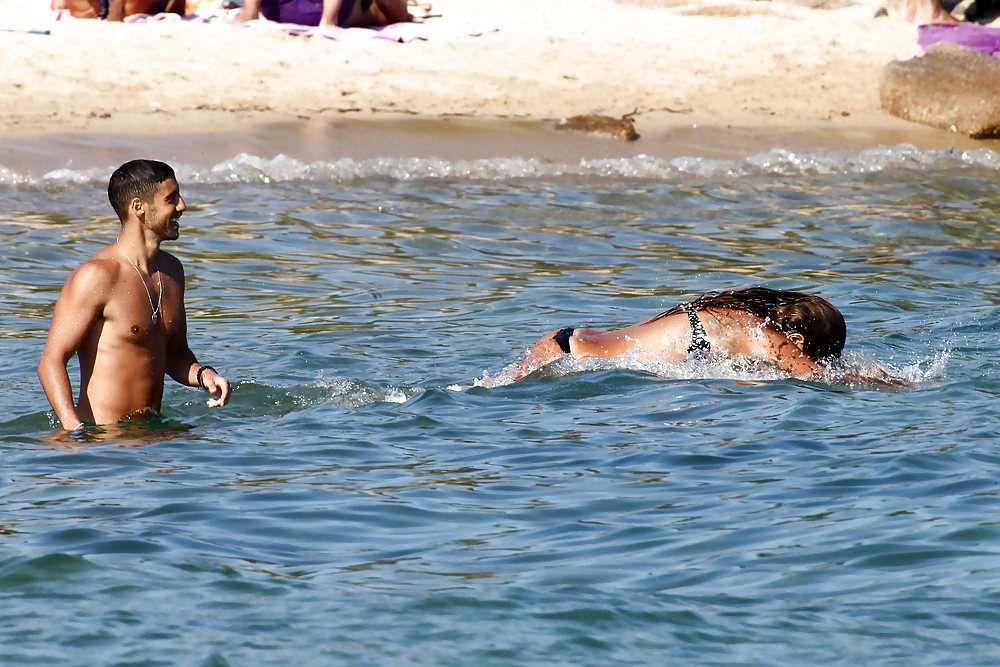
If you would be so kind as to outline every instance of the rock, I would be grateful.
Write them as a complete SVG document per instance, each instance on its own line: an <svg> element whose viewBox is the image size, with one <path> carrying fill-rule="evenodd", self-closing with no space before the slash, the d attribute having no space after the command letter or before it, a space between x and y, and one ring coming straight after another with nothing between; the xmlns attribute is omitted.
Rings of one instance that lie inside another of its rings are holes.
<svg viewBox="0 0 1000 667"><path fill-rule="evenodd" d="M556 123L555 129L562 130L584 132L619 140L630 141L637 140L640 136L635 129L634 120L637 110L618 118L594 114L576 115Z"/></svg>
<svg viewBox="0 0 1000 667"><path fill-rule="evenodd" d="M880 96L882 108L888 113L903 119L935 127L962 133L976 139L995 138L1000 137L1000 59L964 47L943 43L933 46L925 55L908 60L891 62L883 70L880 82Z"/></svg>

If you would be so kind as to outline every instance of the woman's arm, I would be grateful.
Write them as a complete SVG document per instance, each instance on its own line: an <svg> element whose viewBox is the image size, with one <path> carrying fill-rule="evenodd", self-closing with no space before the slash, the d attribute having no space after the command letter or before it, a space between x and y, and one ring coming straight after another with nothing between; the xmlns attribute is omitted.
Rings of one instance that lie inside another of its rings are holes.
<svg viewBox="0 0 1000 667"><path fill-rule="evenodd" d="M551 362L565 353L554 337L560 330L555 330L540 338L519 361L510 364L494 375L485 377L476 381L476 385L489 388L511 384L520 380Z"/></svg>
<svg viewBox="0 0 1000 667"><path fill-rule="evenodd" d="M592 357L607 358L617 357L634 349L639 345L639 340L624 332L628 330L608 332L607 333L588 329L577 329L569 341L570 350L575 357L582 358Z"/></svg>
<svg viewBox="0 0 1000 667"><path fill-rule="evenodd" d="M539 339L518 362L512 363L493 376L477 381L478 386L490 387L506 385L520 380L558 358L569 354L576 358L586 358L590 357L609 358L621 355L637 346L637 341L620 332L603 333L595 330L583 329L575 329L563 342L570 348L568 353L557 339L557 334L569 330L559 329L548 333Z"/></svg>

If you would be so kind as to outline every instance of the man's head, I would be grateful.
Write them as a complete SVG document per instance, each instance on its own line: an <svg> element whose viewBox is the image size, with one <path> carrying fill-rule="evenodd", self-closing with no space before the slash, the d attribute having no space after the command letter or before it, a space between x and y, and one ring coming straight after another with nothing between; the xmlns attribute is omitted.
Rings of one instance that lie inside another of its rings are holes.
<svg viewBox="0 0 1000 667"><path fill-rule="evenodd" d="M165 163L153 160L140 159L127 162L116 169L109 180L108 195L111 204L123 225L128 217L128 211L133 201L137 198L148 204L152 204L155 194L160 183L169 180L176 180L173 169Z"/></svg>

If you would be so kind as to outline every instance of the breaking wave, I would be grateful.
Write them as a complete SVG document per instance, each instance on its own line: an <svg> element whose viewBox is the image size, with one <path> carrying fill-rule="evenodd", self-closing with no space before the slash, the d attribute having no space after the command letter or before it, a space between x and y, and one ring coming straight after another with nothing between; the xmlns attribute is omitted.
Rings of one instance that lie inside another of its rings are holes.
<svg viewBox="0 0 1000 667"><path fill-rule="evenodd" d="M585 159L575 163L554 163L539 159L514 157L467 160L449 160L437 158L379 158L359 160L344 158L331 161L306 162L284 155L268 158L243 153L211 166L176 164L175 169L181 182L199 184L307 182L346 182L370 177L400 180L496 180L550 178L566 176L663 180L685 176L701 177L778 175L785 176L816 174L867 174L890 170L919 170L976 167L1000 172L1000 152L985 148L966 150L951 148L924 151L908 144L855 151L826 150L809 152L774 149L741 159L724 160L695 157L660 158L643 155L629 158ZM114 166L79 169L62 168L37 176L0 165L0 187L58 189L89 185L104 185Z"/></svg>

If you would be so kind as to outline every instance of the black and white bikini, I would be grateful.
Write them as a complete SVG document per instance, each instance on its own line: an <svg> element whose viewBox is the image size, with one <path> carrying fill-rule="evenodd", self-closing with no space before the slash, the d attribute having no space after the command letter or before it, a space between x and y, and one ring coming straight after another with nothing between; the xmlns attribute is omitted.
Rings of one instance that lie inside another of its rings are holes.
<svg viewBox="0 0 1000 667"><path fill-rule="evenodd" d="M682 307L687 314L691 330L691 342L687 350L688 354L704 354L711 350L711 346L707 338L705 330L695 310L691 304L683 304Z"/></svg>

